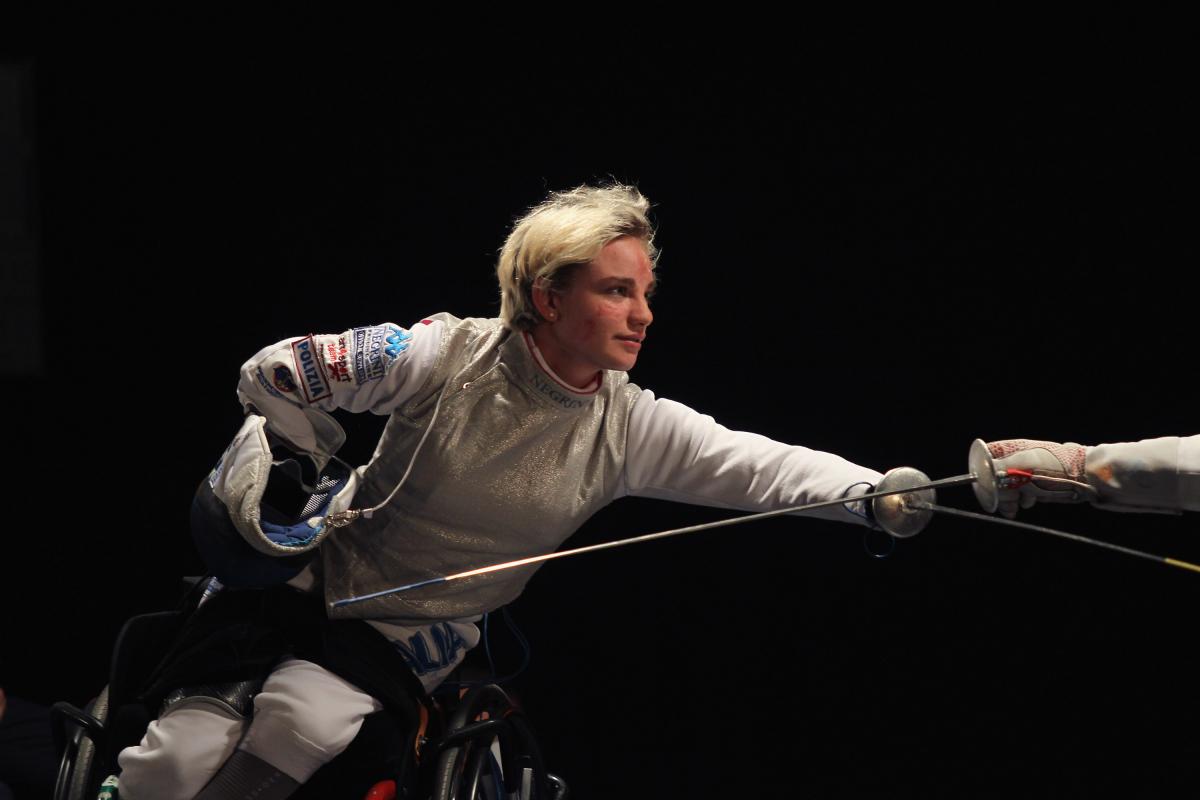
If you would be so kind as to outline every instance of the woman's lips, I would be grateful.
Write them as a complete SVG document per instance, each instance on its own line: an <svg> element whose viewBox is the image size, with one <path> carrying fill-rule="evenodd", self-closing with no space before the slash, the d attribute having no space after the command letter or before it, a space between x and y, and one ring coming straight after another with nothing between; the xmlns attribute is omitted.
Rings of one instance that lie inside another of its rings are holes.
<svg viewBox="0 0 1200 800"><path fill-rule="evenodd" d="M643 339L641 337L631 336L618 336L617 339L628 349L634 352L639 351L641 347Z"/></svg>

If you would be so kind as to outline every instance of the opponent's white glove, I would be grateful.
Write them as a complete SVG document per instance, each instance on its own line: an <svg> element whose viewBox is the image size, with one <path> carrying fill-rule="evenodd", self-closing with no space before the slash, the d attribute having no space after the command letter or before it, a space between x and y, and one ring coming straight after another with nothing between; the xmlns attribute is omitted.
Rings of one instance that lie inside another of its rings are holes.
<svg viewBox="0 0 1200 800"><path fill-rule="evenodd" d="M1023 439L1012 439L987 443L987 448L993 459L997 473L1004 471L1009 474L999 478L999 512L1010 520L1015 517L1019 508L1031 508L1037 501L1046 502L1073 503L1094 500L1095 494L1084 487L1089 486L1085 470L1088 447L1071 442L1063 443ZM1083 486L1049 480L1037 481L1037 476L1073 481Z"/></svg>

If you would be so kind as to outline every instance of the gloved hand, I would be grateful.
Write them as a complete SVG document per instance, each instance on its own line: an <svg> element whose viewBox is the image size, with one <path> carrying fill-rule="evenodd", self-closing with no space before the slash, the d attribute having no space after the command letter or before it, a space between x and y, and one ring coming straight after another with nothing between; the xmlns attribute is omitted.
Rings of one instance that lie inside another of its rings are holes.
<svg viewBox="0 0 1200 800"><path fill-rule="evenodd" d="M987 443L987 448L993 459L997 473L1004 471L1030 472L1032 478L1011 472L1005 477L999 477L999 512L1010 520L1015 517L1019 508L1030 508L1037 502L1082 502L1094 499L1094 492L1090 490L1085 471L1087 447L1070 442L1062 443L1023 439L1012 439ZM1050 480L1037 481L1037 476L1073 481L1083 485L1077 486Z"/></svg>

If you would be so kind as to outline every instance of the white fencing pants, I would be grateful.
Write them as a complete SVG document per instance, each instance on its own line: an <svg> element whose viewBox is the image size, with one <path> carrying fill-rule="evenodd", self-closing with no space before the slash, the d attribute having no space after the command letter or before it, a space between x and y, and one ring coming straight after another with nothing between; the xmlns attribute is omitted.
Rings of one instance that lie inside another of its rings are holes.
<svg viewBox="0 0 1200 800"><path fill-rule="evenodd" d="M254 714L249 723L201 698L183 700L150 725L140 745L124 749L117 760L121 767L120 794L123 800L191 800L208 783L235 748L251 753L302 784L320 767L342 752L356 736L366 715L382 709L381 703L348 682L311 662L288 658L271 673L254 702Z"/></svg>

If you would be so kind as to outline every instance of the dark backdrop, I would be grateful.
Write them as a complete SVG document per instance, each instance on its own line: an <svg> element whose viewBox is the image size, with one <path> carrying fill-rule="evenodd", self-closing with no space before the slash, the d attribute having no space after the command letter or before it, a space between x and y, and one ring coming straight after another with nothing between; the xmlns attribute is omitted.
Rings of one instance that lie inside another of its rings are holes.
<svg viewBox="0 0 1200 800"><path fill-rule="evenodd" d="M9 347L41 346L43 373L5 378L7 518L2 563L4 686L34 699L84 701L102 686L111 640L124 617L173 603L178 577L202 569L185 533L189 496L239 425L237 366L266 342L387 320L408 324L439 310L484 317L498 312L492 262L511 220L548 190L611 177L635 183L654 201L662 254L655 322L632 380L736 427L830 451L880 469L912 464L935 478L963 473L970 441L1019 436L1093 443L1197 432L1193 394L1196 138L1186 80L1163 63L1094 61L1033 66L1017 55L911 72L883 59L854 68L787 56L787 47L716 60L710 48L641 48L512 60L506 52L414 45L409 35L403 55L230 54L217 47L100 50L32 58L41 328ZM867 556L860 530L815 520L776 520L547 565L512 610L534 653L515 685L543 733L551 762L581 797L752 796L794 784L828 794L1031 789L1081 794L1124 780L1148 786L1196 775L1194 609L1200 588L1196 575L1029 533L940 517L884 561ZM1075 507L1037 509L1028 519L1176 557L1200 560L1193 517L1128 516ZM583 544L723 517L722 511L627 499L600 514L568 543ZM383 420L346 418L352 457L368 457ZM502 668L521 658L509 634L494 627ZM975 510L969 489L949 489L942 501Z"/></svg>

